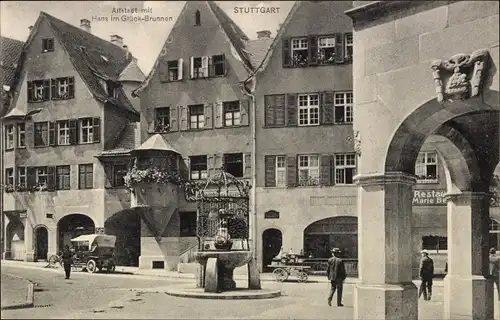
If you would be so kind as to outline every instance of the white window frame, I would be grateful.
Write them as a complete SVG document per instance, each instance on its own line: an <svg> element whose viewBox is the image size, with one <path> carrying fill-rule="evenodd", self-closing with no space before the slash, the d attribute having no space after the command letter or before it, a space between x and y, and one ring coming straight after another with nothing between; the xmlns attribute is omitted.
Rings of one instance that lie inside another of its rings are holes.
<svg viewBox="0 0 500 320"><path fill-rule="evenodd" d="M81 119L79 120L80 128L80 138L79 142L82 144L88 144L93 143L93 119L91 118L84 118L86 119ZM84 134L85 130L87 132L87 136L88 138L86 142L84 139ZM84 126L84 122L88 122L85 124Z"/></svg>
<svg viewBox="0 0 500 320"><path fill-rule="evenodd" d="M224 127L232 127L241 125L241 111L240 106L238 101L229 101L223 103L224 125Z"/></svg>
<svg viewBox="0 0 500 320"><path fill-rule="evenodd" d="M5 149L13 149L15 145L15 140L14 142L15 137L14 132L14 124L10 124L5 126Z"/></svg>
<svg viewBox="0 0 500 320"><path fill-rule="evenodd" d="M417 179L417 183L426 184L438 183L439 179L438 166L438 156L437 152L433 151L428 151L426 152L420 152L417 158L415 165L415 175L417 175ZM428 176L427 172L428 166L432 166L433 164L436 168L436 177L435 179L425 178L418 178L420 174L421 171L424 176ZM429 162L428 156L433 154L435 158L435 162ZM423 156L424 161L423 162L419 162L419 160Z"/></svg>
<svg viewBox="0 0 500 320"><path fill-rule="evenodd" d="M334 120L336 124L340 124L347 123L345 124L353 123L353 91L348 91L346 92L335 92L334 101ZM343 117L344 121L337 121L337 109L341 107L343 108Z"/></svg>
<svg viewBox="0 0 500 320"><path fill-rule="evenodd" d="M44 100L44 96L45 88L43 81L39 80L35 81L33 81L33 91L34 95L33 100L34 102L38 101L42 101Z"/></svg>
<svg viewBox="0 0 500 320"><path fill-rule="evenodd" d="M275 168L276 170L275 175L276 187L285 187L287 182L286 161L286 157L284 156L276 156L275 161ZM280 176L281 174L282 178L281 180Z"/></svg>
<svg viewBox="0 0 500 320"><path fill-rule="evenodd" d="M202 156L195 156L197 157L205 157L205 166L206 164L205 170L192 170L192 157L196 157L194 156L191 156L190 158L189 165L190 179L193 180L204 180L208 178L208 157L206 156L200 155ZM196 177L193 176L193 173L196 173Z"/></svg>
<svg viewBox="0 0 500 320"><path fill-rule="evenodd" d="M319 95L318 93L314 93L310 94L299 94L297 98L298 108L297 116L298 118L298 126L315 126L320 124L319 117L320 110ZM307 98L305 99L306 105L301 105L302 98ZM305 115L305 119L301 119L301 115ZM316 104L312 104L312 101L316 101ZM315 113L316 117L311 116ZM316 99L312 99L313 96Z"/></svg>
<svg viewBox="0 0 500 320"><path fill-rule="evenodd" d="M320 174L319 155L298 155L298 162L299 186L318 186L319 184ZM301 181L302 172L307 172L307 182ZM311 162L316 162L316 165L312 165ZM303 163L307 162L307 164Z"/></svg>
<svg viewBox="0 0 500 320"><path fill-rule="evenodd" d="M66 96L69 95L69 78L59 78L55 81L57 81L57 91L58 97L62 97L61 98Z"/></svg>
<svg viewBox="0 0 500 320"><path fill-rule="evenodd" d="M18 186L26 188L27 186L27 182L26 167L18 167L17 169L18 185ZM24 183L23 181L24 179Z"/></svg>
<svg viewBox="0 0 500 320"><path fill-rule="evenodd" d="M305 63L309 62L308 61L309 56L308 52L309 48L308 38L306 37L299 37L297 38L292 38L290 42L290 56L292 61L294 61L294 53L297 51L302 51L306 49L307 53L305 57ZM302 64L304 61L301 61Z"/></svg>
<svg viewBox="0 0 500 320"><path fill-rule="evenodd" d="M204 127L205 122L204 111L204 106L202 105L190 105L189 107L188 105L189 119L190 120L189 125L190 129L203 129ZM191 114L193 108L201 108L202 113L200 114ZM192 125L195 124L195 126Z"/></svg>
<svg viewBox="0 0 500 320"><path fill-rule="evenodd" d="M352 34L346 33L344 39L344 58L350 60L348 61L352 61L353 57L353 50L352 51L351 49L352 53L351 57L348 56L348 52L347 48L351 48L353 49L353 34L351 33Z"/></svg>
<svg viewBox="0 0 500 320"><path fill-rule="evenodd" d="M57 139L58 145L69 145L70 143L70 136L69 121L58 121L57 124ZM63 124L66 127L62 127ZM60 139L63 138L63 140Z"/></svg>
<svg viewBox="0 0 500 320"><path fill-rule="evenodd" d="M41 184L40 179L41 177L45 177L45 181L42 183L46 185L48 180L48 174L47 167L37 167L36 169L35 167L36 178L35 182L37 183L35 184Z"/></svg>
<svg viewBox="0 0 500 320"><path fill-rule="evenodd" d="M4 171L6 172L5 180L5 184L8 185L14 186L15 181L14 178L14 168L8 168Z"/></svg>
<svg viewBox="0 0 500 320"><path fill-rule="evenodd" d="M17 126L17 148L25 148L26 146L26 124L24 123L18 123ZM23 127L23 129L20 128Z"/></svg>
<svg viewBox="0 0 500 320"><path fill-rule="evenodd" d="M335 48L336 42L336 40L334 36L321 36L323 37L318 37L318 47L319 49L326 48ZM321 40L326 40L326 44L321 44ZM333 40L333 44L329 43L328 39L329 40Z"/></svg>
<svg viewBox="0 0 500 320"><path fill-rule="evenodd" d="M347 169L353 169L353 175L351 178L352 181L356 173L357 167L357 161L355 153L346 153L342 154L335 154L335 185L350 185L354 184L354 180L352 183L347 183Z"/></svg>

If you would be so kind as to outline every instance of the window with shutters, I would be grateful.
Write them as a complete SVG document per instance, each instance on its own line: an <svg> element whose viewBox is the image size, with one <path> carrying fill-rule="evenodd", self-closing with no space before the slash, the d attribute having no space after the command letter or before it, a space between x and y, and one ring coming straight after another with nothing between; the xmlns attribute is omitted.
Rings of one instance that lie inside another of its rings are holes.
<svg viewBox="0 0 500 320"><path fill-rule="evenodd" d="M128 168L126 164L113 164L113 168L112 175L113 176L112 183L112 187L123 187L125 186L125 182L124 178L128 171Z"/></svg>
<svg viewBox="0 0 500 320"><path fill-rule="evenodd" d="M44 80L36 80L34 81L28 81L28 102L40 102L48 100L47 97L49 94L48 90L50 90L49 86L48 86L44 84Z"/></svg>
<svg viewBox="0 0 500 320"><path fill-rule="evenodd" d="M172 61L168 61L167 63L168 81L177 81L179 78L179 65L178 67L179 62L176 60Z"/></svg>
<svg viewBox="0 0 500 320"><path fill-rule="evenodd" d="M198 212L195 211L191 212L181 212L179 213L180 219L180 237L194 237L196 236L197 224L197 213Z"/></svg>
<svg viewBox="0 0 500 320"><path fill-rule="evenodd" d="M70 190L70 168L69 164L64 166L57 166L56 169L56 190Z"/></svg>
<svg viewBox="0 0 500 320"><path fill-rule="evenodd" d="M298 96L298 120L299 126L319 125L319 94L304 94Z"/></svg>
<svg viewBox="0 0 500 320"><path fill-rule="evenodd" d="M298 162L299 186L314 186L319 185L319 159L318 155L298 155Z"/></svg>
<svg viewBox="0 0 500 320"><path fill-rule="evenodd" d="M240 125L241 116L240 109L240 105L239 101L232 101L230 102L224 102L223 104L224 122L225 127L237 126Z"/></svg>
<svg viewBox="0 0 500 320"><path fill-rule="evenodd" d="M339 92L335 93L334 104L334 111L335 123L353 123L353 92Z"/></svg>
<svg viewBox="0 0 500 320"><path fill-rule="evenodd" d="M285 114L286 110L285 105L285 95L265 95L265 124L267 127L278 126L285 126Z"/></svg>
<svg viewBox="0 0 500 320"><path fill-rule="evenodd" d="M26 130L25 123L18 123L17 126L17 147L20 148L25 148L26 146Z"/></svg>
<svg viewBox="0 0 500 320"><path fill-rule="evenodd" d="M292 65L297 66L307 66L308 60L308 38L292 38L291 41L291 59Z"/></svg>
<svg viewBox="0 0 500 320"><path fill-rule="evenodd" d="M243 177L244 174L243 155L242 153L233 153L229 154L224 154L224 170L229 173L233 175L235 177Z"/></svg>
<svg viewBox="0 0 500 320"><path fill-rule="evenodd" d="M16 188L19 190L25 190L27 186L26 167L18 167L17 170L17 184Z"/></svg>
<svg viewBox="0 0 500 320"><path fill-rule="evenodd" d="M69 120L65 120L63 121L58 121L57 124L57 141L58 145L69 145L70 143L70 135Z"/></svg>
<svg viewBox="0 0 500 320"><path fill-rule="evenodd" d="M14 125L12 124L10 125L6 125L5 128L5 148L6 150L13 149L14 147Z"/></svg>
<svg viewBox="0 0 500 320"><path fill-rule="evenodd" d="M344 41L344 47L345 45L344 52L344 61L347 62L352 62L353 56L353 34L351 33L347 33L343 36L345 36Z"/></svg>
<svg viewBox="0 0 500 320"><path fill-rule="evenodd" d="M189 158L190 172L190 177L192 180L207 179L208 171L207 160L207 156L205 155L201 155L199 156L190 156Z"/></svg>
<svg viewBox="0 0 500 320"><path fill-rule="evenodd" d="M276 171L275 176L276 182L276 186L279 187L285 187L286 185L286 157L284 156L276 156L276 167L275 165Z"/></svg>
<svg viewBox="0 0 500 320"><path fill-rule="evenodd" d="M170 108L168 107L162 107L160 108L155 108L154 113L155 111L155 130L153 130L157 133L165 133L170 131Z"/></svg>
<svg viewBox="0 0 500 320"><path fill-rule="evenodd" d="M335 63L336 47L336 42L335 37L331 36L327 37L319 37L318 40L318 63L321 64L333 64Z"/></svg>
<svg viewBox="0 0 500 320"><path fill-rule="evenodd" d="M14 169L12 168L6 168L5 171L5 182L4 180L5 185L12 186L14 186Z"/></svg>
<svg viewBox="0 0 500 320"><path fill-rule="evenodd" d="M46 39L42 39L42 51L43 53L50 52L54 51L54 40L53 38L50 38Z"/></svg>
<svg viewBox="0 0 500 320"><path fill-rule="evenodd" d="M190 129L200 129L204 128L205 121L204 110L204 105L191 105L187 107L189 108L188 109L190 121Z"/></svg>
<svg viewBox="0 0 500 320"><path fill-rule="evenodd" d="M438 169L437 152L421 152L418 156L416 161L415 168L415 174L417 177L417 183L438 183Z"/></svg>
<svg viewBox="0 0 500 320"><path fill-rule="evenodd" d="M344 185L345 184L353 184L354 182L353 178L356 174L356 154L335 154L335 180L336 184Z"/></svg>
<svg viewBox="0 0 500 320"><path fill-rule="evenodd" d="M225 75L225 56L223 55L215 55L213 56L212 57L212 63L213 75L216 76L221 76Z"/></svg>
<svg viewBox="0 0 500 320"><path fill-rule="evenodd" d="M79 189L92 189L93 187L93 164L80 164L79 167Z"/></svg>
<svg viewBox="0 0 500 320"><path fill-rule="evenodd" d="M85 119L80 119L80 124L79 122L80 128L80 143L84 144L93 142L93 119L91 118L83 118Z"/></svg>
<svg viewBox="0 0 500 320"><path fill-rule="evenodd" d="M53 95L52 98L59 99L69 99L70 97L70 78L56 78L55 81L56 89L54 93L53 91Z"/></svg>
<svg viewBox="0 0 500 320"><path fill-rule="evenodd" d="M39 186L47 186L47 181L48 177L47 172L47 167L36 167L35 170L35 183Z"/></svg>
<svg viewBox="0 0 500 320"><path fill-rule="evenodd" d="M38 122L34 124L34 146L48 146L49 144L48 123L46 122Z"/></svg>
<svg viewBox="0 0 500 320"><path fill-rule="evenodd" d="M202 57L196 57L192 59L193 64L192 68L193 72L192 77L193 79L204 78L204 74L202 64Z"/></svg>

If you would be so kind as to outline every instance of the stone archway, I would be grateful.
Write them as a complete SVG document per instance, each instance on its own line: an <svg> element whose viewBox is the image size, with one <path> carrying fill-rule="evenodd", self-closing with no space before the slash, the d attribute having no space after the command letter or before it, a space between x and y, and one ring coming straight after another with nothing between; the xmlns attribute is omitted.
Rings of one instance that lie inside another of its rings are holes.
<svg viewBox="0 0 500 320"><path fill-rule="evenodd" d="M115 264L123 266L139 266L139 259L141 252L141 220L140 216L137 212L137 210L129 209L125 209L115 213L105 221L104 225L106 234L112 235L116 235L115 252Z"/></svg>
<svg viewBox="0 0 500 320"><path fill-rule="evenodd" d="M24 260L25 256L25 247L24 240L25 242L24 233L24 225L21 221L17 219L9 222L6 229L6 250L5 254L7 259L18 260Z"/></svg>
<svg viewBox="0 0 500 320"><path fill-rule="evenodd" d="M262 234L262 261L263 267L262 267L264 271L268 271L270 269L266 266L271 265L271 263L273 258L278 255L283 245L283 237L282 232L278 229L270 228L265 230Z"/></svg>
<svg viewBox="0 0 500 320"><path fill-rule="evenodd" d="M59 252L66 245L71 245L71 239L81 235L87 234L91 234L95 233L95 224L93 220L89 216L82 214L69 214L60 219L57 224L58 236L58 244Z"/></svg>

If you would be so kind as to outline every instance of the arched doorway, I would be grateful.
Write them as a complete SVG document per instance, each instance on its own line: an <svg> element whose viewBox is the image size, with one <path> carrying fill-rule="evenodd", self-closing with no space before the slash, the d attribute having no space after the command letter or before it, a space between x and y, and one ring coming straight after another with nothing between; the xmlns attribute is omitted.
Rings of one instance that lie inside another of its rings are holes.
<svg viewBox="0 0 500 320"><path fill-rule="evenodd" d="M282 233L279 229L271 228L265 230L262 235L263 255L262 254L263 264L263 270L268 272L269 268L267 266L271 264L273 258L278 255L280 251L283 244L282 237Z"/></svg>
<svg viewBox="0 0 500 320"><path fill-rule="evenodd" d="M14 260L24 260L25 256L24 233L24 227L23 223L19 220L14 220L9 222L6 232L6 258Z"/></svg>
<svg viewBox="0 0 500 320"><path fill-rule="evenodd" d="M320 220L313 223L306 227L304 231L304 252L307 257L318 258L327 258L331 257L330 250L335 247L341 249L345 258L357 259L358 246L357 231L357 217L342 216L344 217L333 217Z"/></svg>
<svg viewBox="0 0 500 320"><path fill-rule="evenodd" d="M71 214L64 217L59 221L57 225L58 231L58 246L59 250L63 249L65 245L71 245L71 239L81 235L88 234L93 234L95 231L95 225L92 219L86 215L80 214Z"/></svg>
<svg viewBox="0 0 500 320"><path fill-rule="evenodd" d="M140 242L141 236L141 222L140 217L136 210L126 209L117 212L107 219L104 225L106 234L112 235L116 235L115 252L115 264L122 266L139 266L139 259L141 246Z"/></svg>
<svg viewBox="0 0 500 320"><path fill-rule="evenodd" d="M44 260L48 259L47 258L48 250L48 231L46 227L42 226L38 226L35 230L35 261Z"/></svg>

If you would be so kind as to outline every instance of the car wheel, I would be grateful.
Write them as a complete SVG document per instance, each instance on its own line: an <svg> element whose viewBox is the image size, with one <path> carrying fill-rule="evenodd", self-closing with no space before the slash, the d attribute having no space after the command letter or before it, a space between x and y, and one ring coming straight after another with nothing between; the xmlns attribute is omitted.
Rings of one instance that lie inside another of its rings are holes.
<svg viewBox="0 0 500 320"><path fill-rule="evenodd" d="M97 265L95 261L93 260L89 260L86 267L88 272L91 273L95 273L97 270Z"/></svg>

